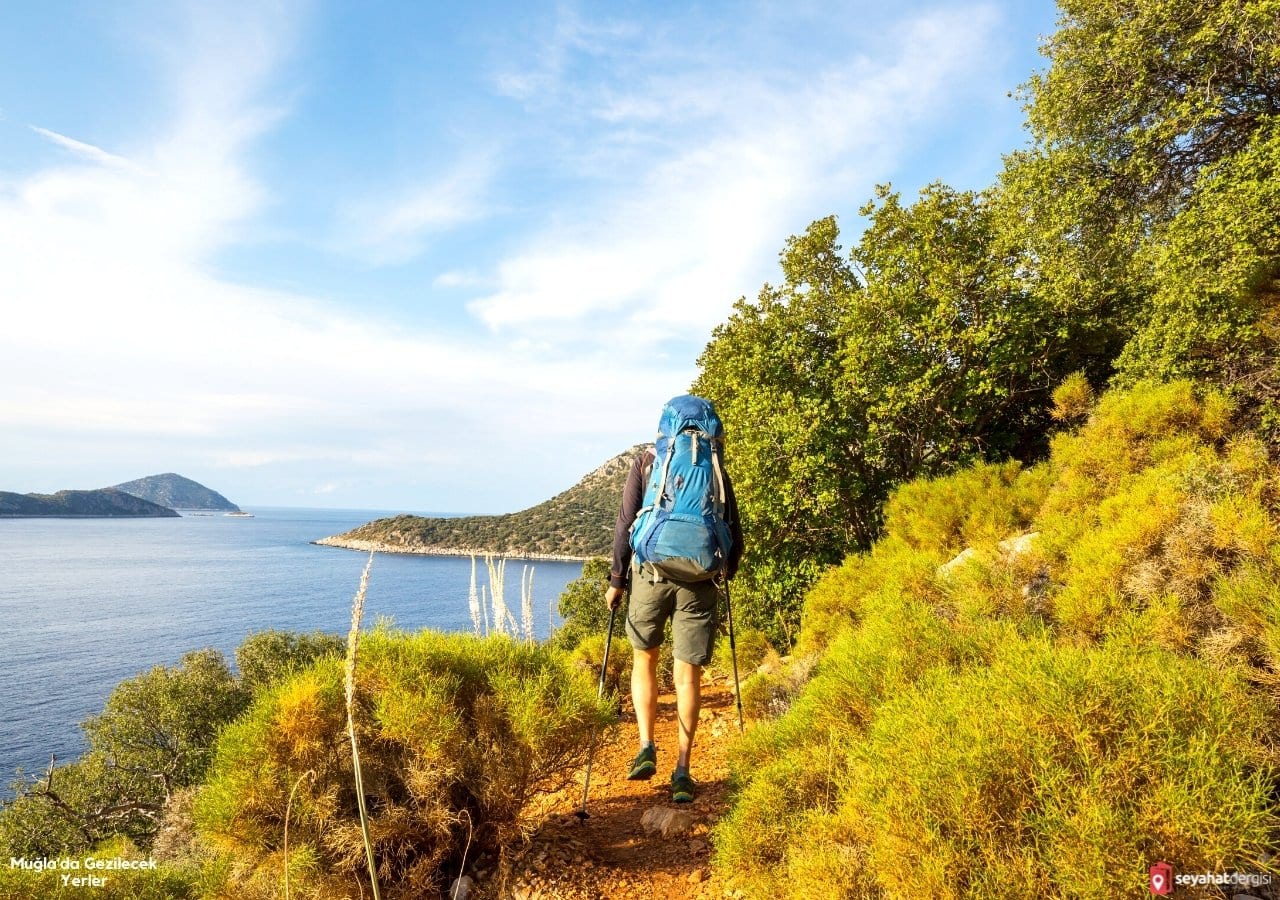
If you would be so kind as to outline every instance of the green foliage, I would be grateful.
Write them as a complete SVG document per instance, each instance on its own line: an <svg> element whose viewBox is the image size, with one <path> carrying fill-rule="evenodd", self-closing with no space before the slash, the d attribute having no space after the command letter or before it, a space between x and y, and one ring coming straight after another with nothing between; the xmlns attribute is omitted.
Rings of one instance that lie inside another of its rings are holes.
<svg viewBox="0 0 1280 900"><path fill-rule="evenodd" d="M204 773L212 756L212 741L221 725L233 719L248 704L247 692L233 677L221 654L211 649L184 654L177 669L160 666L118 685L107 700L102 713L87 720L84 727L92 750L103 754L116 768L141 771L160 782L166 797L176 788L196 782Z"/></svg>
<svg viewBox="0 0 1280 900"><path fill-rule="evenodd" d="M1024 470L1016 461L1001 464L979 463L949 476L910 482L895 492L886 505L886 535L903 541L913 549L934 554L940 562L951 558L967 547L980 543L994 544L1005 537L1024 531L1042 503L1047 486L1042 470Z"/></svg>
<svg viewBox="0 0 1280 900"><path fill-rule="evenodd" d="M1034 146L1009 157L1001 177L1002 234L1010 243L1030 292L1061 315L1060 325L1092 336L1096 357L1083 368L1097 384L1123 344L1121 385L1153 377L1205 376L1234 387L1272 417L1280 387L1275 381L1275 278L1279 261L1276 127L1280 20L1274 0L1143 0L1120 7L1102 0L1064 0L1059 30L1041 48L1052 65L1029 81L1023 91Z"/></svg>
<svg viewBox="0 0 1280 900"><path fill-rule="evenodd" d="M1026 291L1015 276L1014 261L1000 252L995 233L997 223L986 198L935 184L924 189L915 204L904 206L899 195L883 187L861 212L871 220L852 256L865 281L865 290L850 297L841 349L853 408L865 417L864 452L880 483L889 485L972 456L1033 456L1041 446L1051 371L1064 365L1055 355L1049 311Z"/></svg>
<svg viewBox="0 0 1280 900"><path fill-rule="evenodd" d="M317 631L307 634L272 629L250 635L234 652L242 686L253 694L311 665L316 659L326 656L342 657L345 653L345 641L341 637Z"/></svg>
<svg viewBox="0 0 1280 900"><path fill-rule="evenodd" d="M740 675L753 673L764 664L776 665L779 659L778 654L763 631L753 628L740 628L735 625L734 643ZM712 673L722 675L733 675L733 649L726 634L717 641L709 668Z"/></svg>
<svg viewBox="0 0 1280 900"><path fill-rule="evenodd" d="M20 855L42 855L83 850L114 834L124 835L146 847L154 833L165 804L177 789L200 781L209 764L218 730L238 715L248 703L249 694L232 675L221 654L211 649L187 653L176 668L160 666L116 686L101 712L83 724L90 750L77 762L61 766L41 779L18 785L16 795L0 815L0 851Z"/></svg>
<svg viewBox="0 0 1280 900"><path fill-rule="evenodd" d="M605 690L607 695L627 691L633 662L633 652L629 641L616 626L615 632L609 645L608 667L605 673ZM574 665L588 675L598 684L601 668L605 665L604 655L606 632L585 635L572 649L569 654Z"/></svg>
<svg viewBox="0 0 1280 900"><path fill-rule="evenodd" d="M803 591L824 566L838 561L848 549L868 541L877 528L877 502L860 449L863 422L849 410L840 354L842 322L850 297L860 289L849 263L842 257L834 216L813 223L803 236L789 238L780 259L786 282L780 287L764 285L755 302L739 299L729 320L716 328L699 361L700 373L690 390L713 401L726 426L726 467L732 476L746 539L746 555L733 592L742 621L764 628L779 645L789 645Z"/></svg>
<svg viewBox="0 0 1280 900"><path fill-rule="evenodd" d="M1280 92L1280 20L1274 0L1142 0L1119 7L1104 0L1061 0L1059 28L1041 48L1053 63L1047 72L1034 76L1025 88L1029 127L1041 146L1084 150L1098 179L1110 179L1138 214L1155 208L1176 208L1203 168L1244 149L1256 129L1275 115Z"/></svg>
<svg viewBox="0 0 1280 900"><path fill-rule="evenodd" d="M1268 735L1268 709L1239 679L1199 662L1162 651L1111 645L1085 650L1017 640L1005 644L990 666L955 677L933 677L880 708L863 741L851 745L841 793L842 818L854 824L852 840L866 848L868 881L883 890L932 896L1148 896L1144 871L1152 859L1171 859L1186 871L1255 870L1276 824L1269 795L1276 774L1262 743Z"/></svg>
<svg viewBox="0 0 1280 900"><path fill-rule="evenodd" d="M581 576L566 585L559 598L558 611L564 621L553 637L553 644L563 648L572 648L588 635L601 635L601 645L608 626L609 611L604 602L604 595L609 583L610 561L607 557L592 557L584 562ZM622 617L625 607L620 607L614 629L621 632Z"/></svg>
<svg viewBox="0 0 1280 900"><path fill-rule="evenodd" d="M748 543L740 596L743 621L762 628L780 648L793 643L803 592L824 569L855 549L865 548L879 532L881 506L893 486L916 475L942 472L969 458L1035 455L1042 447L1050 387L1081 363L1075 344L1053 338L1057 326L1014 276L1013 256L1001 252L989 200L934 184L910 207L886 188L866 210L872 222L848 262L841 257L834 218L818 220L800 237L790 238L782 255L783 287L764 286L755 304L740 300L728 322L718 327L699 361L701 372L692 390L714 401L726 422L726 455L734 480Z"/></svg>
<svg viewBox="0 0 1280 900"><path fill-rule="evenodd" d="M1052 417L1059 422L1073 422L1083 419L1091 410L1095 401L1094 392L1083 372L1075 372L1068 376L1054 391L1052 396L1053 402Z"/></svg>
<svg viewBox="0 0 1280 900"><path fill-rule="evenodd" d="M1237 153L1201 170L1194 194L1158 240L1144 250L1156 287L1135 335L1118 361L1122 383L1133 383L1140 378L1208 377L1237 389L1247 400L1274 402L1280 393L1276 370L1280 288L1275 281L1280 274L1280 123L1274 122Z"/></svg>
<svg viewBox="0 0 1280 900"><path fill-rule="evenodd" d="M594 679L554 650L497 636L486 638L425 632L409 634L377 630L362 642L357 672L357 728L379 881L409 895L424 896L441 889L456 873L470 836L472 854L509 848L533 819L532 798L569 784L584 762L591 731L608 726L610 709L596 703ZM350 744L344 736L345 710L341 660L322 656L310 668L270 688L219 740L215 764L195 803L195 821L204 839L237 861L232 876L239 896L275 896L286 863L300 891L320 892L364 869L364 849L352 786ZM282 856L286 804L296 788L290 813L289 860Z"/></svg>
<svg viewBox="0 0 1280 900"><path fill-rule="evenodd" d="M774 677L744 692L758 712L785 708L783 715L752 730L733 752L734 806L716 830L718 862L750 896L795 896L826 891L835 896L1146 896L1145 866L1162 857L1189 871L1260 870L1263 849L1274 849L1277 825L1276 684L1280 663L1280 486L1266 443L1248 431L1223 393L1180 381L1106 393L1079 430L1054 437L1051 458L1038 466L980 464L944 477L904 484L887 505L884 538L825 574L809 592L797 653L818 658L812 677L798 692Z"/></svg>

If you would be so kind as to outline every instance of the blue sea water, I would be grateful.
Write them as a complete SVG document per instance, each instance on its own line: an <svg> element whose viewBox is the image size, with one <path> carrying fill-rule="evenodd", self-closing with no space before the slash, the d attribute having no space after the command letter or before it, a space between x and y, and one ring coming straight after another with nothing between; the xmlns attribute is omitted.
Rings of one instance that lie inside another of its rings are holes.
<svg viewBox="0 0 1280 900"><path fill-rule="evenodd" d="M269 508L253 510L255 518L186 515L178 519L0 519L0 779L2 795L18 768L31 775L44 769L53 753L61 761L70 761L86 749L78 723L99 710L116 683L156 666L176 664L186 651L209 647L222 651L233 665L233 650L251 633L270 628L346 635L366 554L312 545L310 541L342 532L385 514L377 511ZM402 629L472 630L468 602L472 562L466 558L377 554L364 605L366 627L386 616ZM581 574L581 563L508 561L504 596L517 615L523 567L533 570L535 634L544 638L559 620L552 611L564 586ZM483 561L476 572L479 585L487 584Z"/></svg>

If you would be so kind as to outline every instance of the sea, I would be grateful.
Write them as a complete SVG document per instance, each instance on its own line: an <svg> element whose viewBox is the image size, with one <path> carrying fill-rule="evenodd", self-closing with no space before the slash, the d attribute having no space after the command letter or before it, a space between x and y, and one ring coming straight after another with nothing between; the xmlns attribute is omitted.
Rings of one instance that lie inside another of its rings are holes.
<svg viewBox="0 0 1280 900"><path fill-rule="evenodd" d="M54 754L60 763L74 760L87 748L79 723L97 713L116 684L159 665L174 666L186 652L207 647L220 650L234 669L234 649L251 633L271 629L346 635L367 554L309 543L394 513L385 511L254 507L252 518L186 513L180 518L138 519L0 519L0 777L0 796L12 796L12 783L41 774ZM473 631L468 600L473 567L470 558L380 554L375 555L366 596L365 628L384 618L404 630ZM507 560L504 583L505 601L520 619L521 577L532 577L535 637L544 638L560 623L554 607L566 584L580 576L582 563ZM489 585L483 559L476 566L477 584Z"/></svg>

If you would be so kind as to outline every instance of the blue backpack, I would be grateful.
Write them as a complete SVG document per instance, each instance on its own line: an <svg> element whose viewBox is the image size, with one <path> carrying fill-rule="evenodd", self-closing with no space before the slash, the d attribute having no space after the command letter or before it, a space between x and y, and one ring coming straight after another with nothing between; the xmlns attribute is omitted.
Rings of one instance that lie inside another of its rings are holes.
<svg viewBox="0 0 1280 900"><path fill-rule="evenodd" d="M725 569L733 541L725 519L726 490L722 466L723 426L710 402L688 394L671 399L664 407L659 424L654 464L648 477L643 502L631 529L631 545L638 563L649 562L658 575L681 581L699 581L713 578Z"/></svg>

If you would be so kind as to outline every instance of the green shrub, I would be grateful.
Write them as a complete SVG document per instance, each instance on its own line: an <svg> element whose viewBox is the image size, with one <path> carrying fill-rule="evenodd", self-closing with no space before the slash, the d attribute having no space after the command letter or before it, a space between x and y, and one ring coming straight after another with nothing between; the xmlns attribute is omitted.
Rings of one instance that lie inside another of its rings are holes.
<svg viewBox="0 0 1280 900"><path fill-rule="evenodd" d="M610 643L608 667L605 678L605 693L616 693L628 690L629 681L633 659L633 652L629 640L618 633L619 629L615 628L615 632ZM585 636L572 650L569 655L574 665L588 675L597 685L603 661L603 657L607 634L603 633Z"/></svg>
<svg viewBox="0 0 1280 900"><path fill-rule="evenodd" d="M990 544L1025 530L1043 501L1046 485L1043 475L1036 471L1024 472L1016 460L999 464L981 463L944 477L909 482L895 492L885 505L885 530L887 535L901 539L915 550L936 554L942 562L970 546Z"/></svg>
<svg viewBox="0 0 1280 900"><path fill-rule="evenodd" d="M234 678L221 654L211 649L185 653L177 667L159 666L116 685L100 712L82 723L90 748L78 761L55 768L50 786L48 775L16 785L15 796L0 813L0 854L35 856L79 852L117 834L148 847L164 804L177 790L200 781L209 765L218 730L237 716L248 704L248 693Z"/></svg>
<svg viewBox="0 0 1280 900"><path fill-rule="evenodd" d="M798 648L818 657L811 679L799 688L782 673L747 682L743 698L756 714L786 710L751 730L730 754L733 805L715 831L717 866L750 896L1146 896L1145 867L1163 858L1185 871L1260 870L1263 850L1275 851L1278 831L1275 728L1280 662L1280 484L1267 443L1244 430L1223 394L1177 381L1104 394L1083 426L1055 437L1051 459L1029 470L989 465L903 487L892 499L882 540L823 575L808 593Z"/></svg>
<svg viewBox="0 0 1280 900"><path fill-rule="evenodd" d="M1277 824L1270 796L1277 774L1265 743L1270 726L1268 707L1234 676L1164 650L1138 651L1121 643L1088 650L1013 641L988 668L928 680L879 709L864 742L854 745L841 793L879 886L886 892L933 896L1147 896L1144 872L1153 860L1168 859L1185 871L1256 870Z"/></svg>
<svg viewBox="0 0 1280 900"><path fill-rule="evenodd" d="M532 824L530 803L538 794L567 786L584 764L591 731L609 724L609 709L597 703L594 680L552 649L496 636L485 638L429 632L406 634L377 629L362 643L357 680L357 726L379 880L416 897L440 890L458 871L469 838L472 857L485 850L502 853ZM268 691L219 739L214 767L195 804L195 821L204 839L236 861L231 876L240 896L276 896L286 863L299 890L322 892L364 870L364 850L352 787L350 744L346 739L341 660L325 658ZM283 829L291 792L288 861L283 858Z"/></svg>
<svg viewBox="0 0 1280 900"><path fill-rule="evenodd" d="M236 662L242 684L252 693L306 668L315 660L323 656L342 656L345 652L344 638L322 632L298 633L272 629L250 635L235 651Z"/></svg>
<svg viewBox="0 0 1280 900"><path fill-rule="evenodd" d="M864 729L838 726L839 715L817 716L842 693L819 678L776 729L757 729L746 740L756 745L749 761L732 810L716 830L717 862L751 897L862 896L1146 896L1145 871L1152 860L1169 859L1186 871L1256 870L1277 824L1271 797L1278 775L1266 744L1271 712L1235 675L1164 650L1137 651L1121 643L1096 649L1056 647L1046 641L1007 638L990 664L959 672L936 667L874 708Z"/></svg>
<svg viewBox="0 0 1280 900"><path fill-rule="evenodd" d="M750 627L735 627L734 642L736 649L737 664L740 677L754 673L759 667L767 662L777 664L779 657L763 630ZM727 633L718 639L708 669L711 674L731 677L733 673L733 651Z"/></svg>
<svg viewBox="0 0 1280 900"><path fill-rule="evenodd" d="M603 636L607 630L609 611L603 600L610 574L610 560L604 557L593 557L584 562L581 576L565 586L558 600L558 611L564 621L551 638L555 646L565 649L572 649L588 636L598 634ZM625 607L625 601L616 615L615 629L619 632Z"/></svg>

